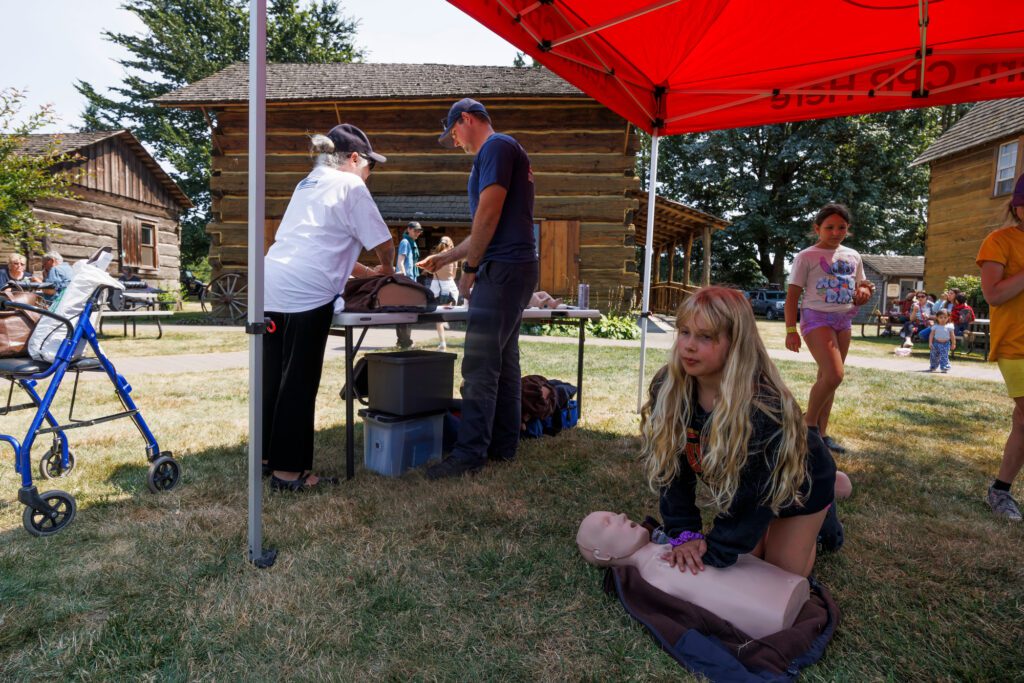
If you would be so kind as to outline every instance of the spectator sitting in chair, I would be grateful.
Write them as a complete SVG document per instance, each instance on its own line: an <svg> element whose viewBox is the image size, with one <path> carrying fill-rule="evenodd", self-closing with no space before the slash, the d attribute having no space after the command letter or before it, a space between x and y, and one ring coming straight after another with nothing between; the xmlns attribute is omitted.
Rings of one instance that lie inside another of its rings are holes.
<svg viewBox="0 0 1024 683"><path fill-rule="evenodd" d="M122 282L142 282L131 266L126 265L122 267L118 276L118 280Z"/></svg>
<svg viewBox="0 0 1024 683"><path fill-rule="evenodd" d="M16 253L12 253L8 258L8 264L6 268L0 268L0 289L9 288L9 285L17 285L26 284L32 281L30 274L26 269L26 260L23 255Z"/></svg>
<svg viewBox="0 0 1024 683"><path fill-rule="evenodd" d="M50 251L43 255L42 260L42 281L54 285L55 294L60 294L67 286L73 276L73 272L70 266L65 263L60 253L56 251Z"/></svg>

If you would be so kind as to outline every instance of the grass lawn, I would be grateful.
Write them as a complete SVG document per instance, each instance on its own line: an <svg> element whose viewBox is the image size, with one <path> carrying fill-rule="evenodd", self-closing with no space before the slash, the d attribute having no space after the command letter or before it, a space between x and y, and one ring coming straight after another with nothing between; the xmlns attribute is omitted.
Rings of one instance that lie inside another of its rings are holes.
<svg viewBox="0 0 1024 683"><path fill-rule="evenodd" d="M68 434L80 463L67 480L39 487L64 489L77 496L79 516L61 535L34 539L22 530L17 478L7 456L0 474L0 680L523 680L690 680L601 589L601 574L579 559L573 541L578 521L592 509L622 510L638 518L657 510L636 463L635 348L588 348L584 422L557 438L523 442L517 462L490 467L472 479L430 483L417 472L392 481L362 471L334 492L266 496L265 541L282 552L275 568L258 571L245 561L245 446L247 419L245 371L131 378L135 396L163 447L179 456L185 473L179 489L157 497L146 492L143 442L128 423L109 423ZM833 434L852 450L839 464L853 479L856 493L840 507L848 541L840 553L820 558L816 572L843 610L842 623L823 661L805 674L808 681L1024 680L1020 647L1024 612L1024 527L995 521L981 499L997 466L1012 406L999 384L950 378L939 392L930 378L852 368L835 404ZM342 473L342 364L326 365L318 412L317 460L323 471ZM575 346L523 343L524 369L569 380L574 376ZM815 366L794 362L779 364L799 399L805 400ZM87 382L84 405L111 405L111 394L101 382ZM21 438L25 421L11 415L4 427ZM651 373L665 356L652 353Z"/></svg>
<svg viewBox="0 0 1024 683"><path fill-rule="evenodd" d="M120 327L106 326L105 333L99 339L104 352L112 357L115 363L119 357L134 356L196 354L237 351L247 350L248 339L241 329L224 328L223 330L213 330L205 329L200 332L194 329L164 325L162 338L156 339L157 330L155 325L143 324L138 326L138 333L136 337L122 335Z"/></svg>

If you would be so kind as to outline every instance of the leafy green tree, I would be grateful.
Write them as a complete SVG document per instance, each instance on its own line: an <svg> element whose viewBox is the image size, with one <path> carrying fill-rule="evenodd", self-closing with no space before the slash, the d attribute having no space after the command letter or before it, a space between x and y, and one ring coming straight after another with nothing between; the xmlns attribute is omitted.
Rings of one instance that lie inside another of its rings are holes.
<svg viewBox="0 0 1024 683"><path fill-rule="evenodd" d="M928 167L909 165L964 109L932 108L708 132L661 138L659 158L659 193L731 220L732 226L714 235L712 249L716 280L744 285L753 284L749 265L752 258L768 282L783 283L786 258L814 242L810 222L818 207L836 200L849 206L855 219L847 245L866 252L922 253L927 207ZM637 168L645 182L647 171L643 154Z"/></svg>
<svg viewBox="0 0 1024 683"><path fill-rule="evenodd" d="M0 94L0 240L19 248L36 249L52 225L36 218L31 211L32 203L42 199L71 196L70 184L74 181L74 171L69 168L74 156L59 152L60 140L55 135L40 153L22 154L28 136L55 120L52 108L47 104L18 123L26 94L16 89L1 89Z"/></svg>
<svg viewBox="0 0 1024 683"><path fill-rule="evenodd" d="M105 95L83 80L75 85L88 102L83 117L86 130L129 128L161 160L173 166L172 176L196 206L182 220L182 265L195 266L207 256L209 243L204 228L210 221L210 189L211 125L200 111L161 108L152 103L152 99L216 73L228 65L248 59L248 2L244 0L127 0L123 8L137 16L147 28L140 34L104 32L105 39L126 50L129 56L119 62L125 69L124 81ZM343 17L339 0L269 0L268 5L267 62L349 62L362 60L363 54L354 44L357 21Z"/></svg>

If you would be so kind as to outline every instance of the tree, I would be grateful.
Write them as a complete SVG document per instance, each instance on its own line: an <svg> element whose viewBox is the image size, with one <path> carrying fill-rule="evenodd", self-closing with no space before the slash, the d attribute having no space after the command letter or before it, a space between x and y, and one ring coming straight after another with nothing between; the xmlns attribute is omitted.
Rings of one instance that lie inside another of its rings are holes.
<svg viewBox="0 0 1024 683"><path fill-rule="evenodd" d="M210 220L210 205L211 125L200 111L167 109L153 105L152 99L211 75L233 63L248 59L248 2L244 0L127 0L124 9L136 15L147 28L142 34L104 32L104 38L126 50L130 56L118 62L126 69L124 81L107 95L99 92L90 84L80 80L75 86L88 102L83 115L85 131L129 128L159 159L173 167L171 175L196 206L182 220L182 262L189 267L205 259L209 244L204 228ZM364 55L354 44L357 21L343 17L339 0L271 0L268 4L267 62L358 62Z"/></svg>
<svg viewBox="0 0 1024 683"><path fill-rule="evenodd" d="M909 165L962 111L935 108L771 125L667 137L661 140L659 159L659 193L729 219L733 226L716 234L712 247L717 279L742 284L751 277L747 265L754 258L765 278L780 285L784 280L786 258L812 242L810 220L818 207L833 200L848 204L855 218L848 245L859 250L921 254L926 221L928 168ZM640 177L646 182L647 168L639 162Z"/></svg>
<svg viewBox="0 0 1024 683"><path fill-rule="evenodd" d="M74 172L67 167L75 160L73 156L59 152L60 138L55 136L39 153L26 154L22 152L29 135L56 120L49 104L28 115L21 123L16 123L20 115L25 96L24 92L14 89L2 89L0 93L0 239L17 248L38 248L42 239L53 225L35 218L30 205L38 200L71 196L70 184L74 181Z"/></svg>

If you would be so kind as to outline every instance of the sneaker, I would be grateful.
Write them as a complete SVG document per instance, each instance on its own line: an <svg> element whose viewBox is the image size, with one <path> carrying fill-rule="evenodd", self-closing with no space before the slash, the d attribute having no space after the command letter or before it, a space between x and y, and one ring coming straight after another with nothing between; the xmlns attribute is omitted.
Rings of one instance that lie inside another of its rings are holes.
<svg viewBox="0 0 1024 683"><path fill-rule="evenodd" d="M913 346L913 342L911 338L907 337L903 343L902 346L905 348L912 348Z"/></svg>
<svg viewBox="0 0 1024 683"><path fill-rule="evenodd" d="M446 478L457 477L466 474L475 474L482 470L487 461L486 458L476 460L460 459L450 456L440 462L427 468L426 473L427 479L434 480Z"/></svg>
<svg viewBox="0 0 1024 683"><path fill-rule="evenodd" d="M1017 502L1008 491L995 490L991 485L988 490L987 499L988 504L996 516L1005 518L1012 521L1022 521L1022 514Z"/></svg>
<svg viewBox="0 0 1024 683"><path fill-rule="evenodd" d="M834 453L842 454L847 452L847 449L835 441L829 436L823 436L822 439L826 446Z"/></svg>
<svg viewBox="0 0 1024 683"><path fill-rule="evenodd" d="M438 345L437 349L440 351L446 351L447 347L446 342L442 342Z"/></svg>
<svg viewBox="0 0 1024 683"><path fill-rule="evenodd" d="M834 501L828 511L822 525L817 538L817 542L821 545L822 550L830 552L836 552L842 547L844 540L844 529L837 515L837 509Z"/></svg>
<svg viewBox="0 0 1024 683"><path fill-rule="evenodd" d="M930 368L929 368L928 372L932 373L936 372L938 368L932 367Z"/></svg>
<svg viewBox="0 0 1024 683"><path fill-rule="evenodd" d="M942 368L941 371L943 373L948 373L950 369L949 367L944 367L946 368Z"/></svg>

